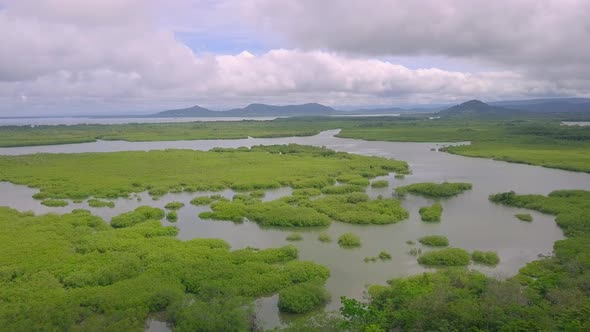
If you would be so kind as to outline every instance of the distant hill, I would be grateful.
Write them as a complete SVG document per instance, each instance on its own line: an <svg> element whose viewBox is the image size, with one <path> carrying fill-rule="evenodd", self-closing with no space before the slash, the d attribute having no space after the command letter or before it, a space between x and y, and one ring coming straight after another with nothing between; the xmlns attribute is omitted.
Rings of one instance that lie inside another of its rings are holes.
<svg viewBox="0 0 590 332"><path fill-rule="evenodd" d="M481 101L477 100L473 100L457 105L456 105L440 111L438 114L442 117L484 117L493 116L491 117L506 115L513 111L509 109L501 107L496 106L492 106Z"/></svg>
<svg viewBox="0 0 590 332"><path fill-rule="evenodd" d="M360 109L348 111L338 111L338 113L344 115L348 114L352 115L353 114L357 115L364 114L370 115L381 114L398 114L408 112L408 110L402 108L392 107L388 107L384 108L378 108L364 109Z"/></svg>
<svg viewBox="0 0 590 332"><path fill-rule="evenodd" d="M590 98L555 98L553 99L540 99L526 100L504 101L490 103L491 105L530 112L537 113L555 114L566 113L573 114L590 113Z"/></svg>
<svg viewBox="0 0 590 332"><path fill-rule="evenodd" d="M214 111L198 106L188 108L171 110L160 112L155 114L147 115L147 117L261 117L284 116L322 116L335 114L337 111L330 107L315 103L310 103L306 104L281 106L262 104L251 104L243 108L238 108L225 111Z"/></svg>
<svg viewBox="0 0 590 332"><path fill-rule="evenodd" d="M447 108L439 105L408 109L394 107L362 109L347 111L337 110L331 107L316 103L311 103L282 106L254 103L242 108L237 108L225 111L215 111L198 106L188 108L168 110L153 114L131 117L239 117L243 118L254 117L277 117L310 116L366 115L393 114L424 113L437 113L442 117L499 117L516 116L539 117L551 117L565 119L590 119L590 98L555 98L553 99L543 99L502 101L487 103L477 100L473 100Z"/></svg>
<svg viewBox="0 0 590 332"><path fill-rule="evenodd" d="M148 117L214 117L219 116L218 114L223 112L214 111L198 106L194 106L189 108L169 110L165 111L159 112L155 114L148 115Z"/></svg>
<svg viewBox="0 0 590 332"><path fill-rule="evenodd" d="M230 116L322 116L331 115L338 112L330 107L316 103L308 103L306 104L281 106L262 104L251 104L245 107L223 112L225 113L233 114Z"/></svg>

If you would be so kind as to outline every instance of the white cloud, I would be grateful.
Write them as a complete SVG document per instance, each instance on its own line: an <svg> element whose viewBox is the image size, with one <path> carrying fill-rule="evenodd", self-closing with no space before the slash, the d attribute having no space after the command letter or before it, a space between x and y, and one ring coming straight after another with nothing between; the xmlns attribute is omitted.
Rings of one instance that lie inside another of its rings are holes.
<svg viewBox="0 0 590 332"><path fill-rule="evenodd" d="M477 0L423 0L417 1L395 0L369 0L355 1L327 0L320 1L312 0L252 0L240 2L245 17L265 31L271 31L285 36L294 48L327 49L365 55L443 55L453 57L476 57L506 64L530 65L535 64L554 65L587 63L590 56L590 21L587 16L590 11L590 0L497 0L493 1Z"/></svg>
<svg viewBox="0 0 590 332"><path fill-rule="evenodd" d="M553 95L588 94L590 86L585 79L548 80L531 77L519 70L492 70L484 72L469 72L451 71L434 68L412 69L390 62L360 55L315 50L314 44L301 41L302 49L275 49L256 55L246 51L236 55L197 54L177 39L172 32L155 24L154 11L144 1L134 0L85 1L67 0L21 1L4 2L0 10L0 38L3 44L0 50L0 115L47 112L57 113L114 111L164 108L169 105L182 106L198 103L207 106L231 106L255 102L287 103L316 101L334 105L458 101L471 98L495 99ZM343 34L352 39L363 39L344 29ZM378 15L374 19L377 26L381 19ZM297 13L302 10L294 7L289 9ZM288 33L289 26L280 28Z"/></svg>

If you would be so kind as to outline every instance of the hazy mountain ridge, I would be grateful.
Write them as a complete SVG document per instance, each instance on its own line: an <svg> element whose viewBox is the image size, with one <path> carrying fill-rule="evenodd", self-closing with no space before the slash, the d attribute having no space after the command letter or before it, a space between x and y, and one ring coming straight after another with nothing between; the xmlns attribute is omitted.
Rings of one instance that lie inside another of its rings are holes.
<svg viewBox="0 0 590 332"><path fill-rule="evenodd" d="M138 118L219 117L272 117L313 116L364 115L387 115L402 114L437 113L442 116L456 116L460 115L469 116L484 115L488 116L527 115L554 116L562 118L583 119L590 118L590 98L546 98L542 99L498 101L486 103L478 100L474 100L448 107L440 104L408 108L396 107L380 107L349 110L340 110L317 103L278 106L258 103L254 103L242 108L236 108L224 111L216 111L196 105L192 107L168 110L150 114L106 115L50 116L55 118L67 117L114 118ZM0 117L1 118L29 118L27 117ZM28 116L32 118L46 117L48 116Z"/></svg>
<svg viewBox="0 0 590 332"><path fill-rule="evenodd" d="M515 111L510 109L490 105L479 100L472 100L450 107L437 113L441 116L450 117L482 116L495 116L499 115L508 114Z"/></svg>
<svg viewBox="0 0 590 332"><path fill-rule="evenodd" d="M568 98L564 99L549 99L531 100L507 101L487 103L477 100L473 100L441 110L438 114L444 117L496 117L519 116L526 116L549 117L553 116L562 118L566 117L574 119L586 119L590 117L590 99L582 98Z"/></svg>
<svg viewBox="0 0 590 332"><path fill-rule="evenodd" d="M155 117L257 117L280 116L312 116L331 115L338 112L330 107L316 103L311 103L295 105L288 105L282 106L254 103L242 108L237 108L225 111L214 111L198 106L182 109L170 110L156 113L148 116Z"/></svg>
<svg viewBox="0 0 590 332"><path fill-rule="evenodd" d="M236 108L225 111L215 111L197 106L182 109L170 110L148 115L150 117L262 117L285 116L322 116L355 115L393 114L412 113L438 113L442 116L490 116L527 115L535 114L546 115L559 115L586 116L590 111L590 98L551 98L543 99L501 101L486 103L479 100L473 100L446 108L442 107L404 108L396 107L370 108L345 111L317 103L278 106L258 103L254 103L242 108Z"/></svg>

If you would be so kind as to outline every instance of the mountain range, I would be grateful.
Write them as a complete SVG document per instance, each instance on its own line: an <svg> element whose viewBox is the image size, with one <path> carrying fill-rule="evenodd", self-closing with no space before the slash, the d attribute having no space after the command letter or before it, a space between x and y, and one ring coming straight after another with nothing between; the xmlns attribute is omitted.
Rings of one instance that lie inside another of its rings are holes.
<svg viewBox="0 0 590 332"><path fill-rule="evenodd" d="M552 117L550 116L565 118L590 118L590 99L580 98L568 98L566 99L548 99L530 100L508 101L487 103L477 100L473 100L447 108L438 112L441 117L496 117L519 116Z"/></svg>
<svg viewBox="0 0 590 332"><path fill-rule="evenodd" d="M331 115L340 113L333 108L316 103L310 103L306 104L281 106L262 104L251 104L243 108L238 108L225 111L214 111L197 106L190 107L190 108L170 110L148 115L151 117L262 117L285 116L314 116Z"/></svg>
<svg viewBox="0 0 590 332"><path fill-rule="evenodd" d="M483 116L526 115L536 114L543 115L570 115L574 116L583 115L587 116L590 112L590 98L556 98L554 99L542 99L502 101L487 103L477 100L473 100L446 108L439 106L435 108L399 108L395 107L385 108L361 109L350 111L337 110L331 107L315 103L279 106L256 103L242 108L237 108L225 111L215 111L198 106L188 108L168 110L140 117L267 117L318 116L374 115L390 115L406 113L437 113L442 116Z"/></svg>

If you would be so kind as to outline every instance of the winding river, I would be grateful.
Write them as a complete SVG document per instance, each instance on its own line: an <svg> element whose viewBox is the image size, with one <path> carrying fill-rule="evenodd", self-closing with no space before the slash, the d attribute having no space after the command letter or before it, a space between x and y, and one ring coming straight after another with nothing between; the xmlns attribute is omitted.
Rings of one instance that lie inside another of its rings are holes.
<svg viewBox="0 0 590 332"><path fill-rule="evenodd" d="M321 146L339 151L406 160L413 173L403 179L395 179L392 174L379 178L389 180L390 186L386 188L367 188L368 195L390 197L395 187L412 183L431 181L471 182L474 188L454 198L441 201L444 209L442 221L434 224L421 222L418 213L419 207L432 204L432 200L410 195L403 200L403 205L410 213L410 219L391 225L355 225L335 222L327 229L301 230L304 240L292 243L300 249L300 259L315 261L330 268L332 274L326 285L334 298L327 309L338 309L340 295L362 299L367 284L383 283L392 278L419 273L427 270L416 263L416 258L407 253L411 246L406 241L433 234L447 235L452 246L473 250L495 250L501 258L501 263L494 268L471 266L493 277L504 278L515 274L520 267L544 254L550 254L554 242L563 238L563 232L556 226L553 216L527 211L535 218L532 223L519 222L513 214L526 211L497 205L488 201L489 194L513 190L519 193L547 194L556 189L590 189L590 174L573 172L491 160L465 157L439 152L440 143L407 143L364 141L334 137L338 130L329 130L315 136L262 139L172 141L145 142L101 141L90 143L44 146L0 148L0 154L13 155L36 153L68 153L166 149L170 148L208 150L214 147L233 147L292 143ZM235 248L250 246L262 248L282 246L288 243L285 238L293 229L264 229L253 223L235 224L231 222L200 220L197 214L209 208L192 206L188 202L196 196L204 193L186 193L168 194L155 201L145 193L126 199L117 199L115 208L89 208L86 203L73 203L63 208L45 207L31 197L37 190L0 181L0 204L23 210L31 210L37 213L55 212L62 213L78 208L85 208L108 220L113 216L147 204L160 207L173 200L184 201L186 206L178 211L179 219L175 224L180 230L178 237L183 240L199 237L223 238ZM292 318L278 313L276 295L256 301L258 316L264 327L274 327ZM342 249L335 243L322 243L316 239L321 231L329 233L334 239L344 232L355 232L361 237L362 247L355 249ZM367 256L375 256L381 251L389 251L393 257L390 261L366 263L362 260ZM290 194L290 187L267 191L266 201ZM165 324L155 321L150 323L148 330L158 331L166 329ZM234 194L230 189L221 193L228 198Z"/></svg>

